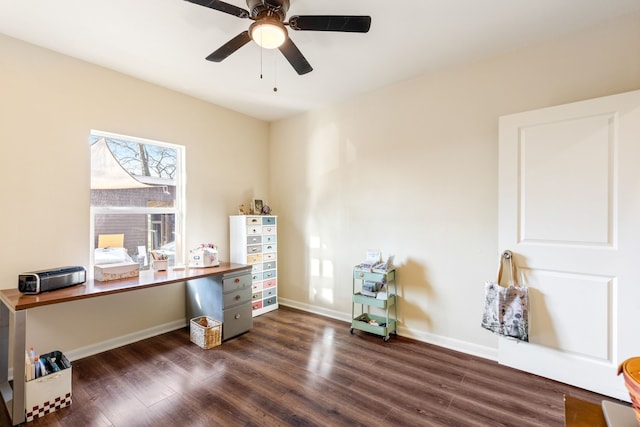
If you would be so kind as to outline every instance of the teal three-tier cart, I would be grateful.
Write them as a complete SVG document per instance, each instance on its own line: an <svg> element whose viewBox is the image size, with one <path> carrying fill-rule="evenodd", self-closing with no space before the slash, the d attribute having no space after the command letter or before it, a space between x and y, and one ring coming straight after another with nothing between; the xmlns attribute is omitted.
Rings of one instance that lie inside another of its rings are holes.
<svg viewBox="0 0 640 427"><path fill-rule="evenodd" d="M391 334L397 334L397 311L396 272L393 268L382 271L362 269L357 265L353 270L352 319L350 331L353 335L355 329L383 336L385 342L389 340ZM393 317L389 314L393 308Z"/></svg>

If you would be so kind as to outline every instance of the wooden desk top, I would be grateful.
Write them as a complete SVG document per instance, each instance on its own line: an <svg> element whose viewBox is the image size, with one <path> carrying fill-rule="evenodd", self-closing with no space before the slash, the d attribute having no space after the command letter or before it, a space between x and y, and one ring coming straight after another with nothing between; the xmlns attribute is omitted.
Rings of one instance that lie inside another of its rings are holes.
<svg viewBox="0 0 640 427"><path fill-rule="evenodd" d="M220 274L236 272L252 268L248 265L221 262L218 267L196 268L187 268L177 271L171 270L158 272L151 270L140 271L139 277L104 282L92 280L88 280L83 284L35 295L24 295L17 288L0 290L0 299L10 310L17 311L42 306L124 292L164 285Z"/></svg>

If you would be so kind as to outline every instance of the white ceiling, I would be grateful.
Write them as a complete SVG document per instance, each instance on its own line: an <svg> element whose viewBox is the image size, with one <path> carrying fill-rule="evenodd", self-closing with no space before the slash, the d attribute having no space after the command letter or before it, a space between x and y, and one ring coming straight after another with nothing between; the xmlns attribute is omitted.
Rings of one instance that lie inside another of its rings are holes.
<svg viewBox="0 0 640 427"><path fill-rule="evenodd" d="M327 105L403 80L442 68L476 60L584 28L615 17L640 11L640 0L387 0L292 0L288 15L333 14L371 15L372 29L367 34L289 31L290 36L315 70L300 77L277 50L263 52L253 43L248 44L220 63L206 62L205 57L249 26L250 21L181 0L0 0L0 33L96 64L262 119L270 121ZM247 9L245 0L227 0L231 4Z"/></svg>

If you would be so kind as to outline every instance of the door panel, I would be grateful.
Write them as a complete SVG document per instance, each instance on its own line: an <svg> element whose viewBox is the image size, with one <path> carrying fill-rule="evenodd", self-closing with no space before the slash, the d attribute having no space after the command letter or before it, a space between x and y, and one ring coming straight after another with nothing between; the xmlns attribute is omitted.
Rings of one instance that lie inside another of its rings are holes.
<svg viewBox="0 0 640 427"><path fill-rule="evenodd" d="M500 363L621 399L629 399L622 380L617 375L617 365L628 357L640 355L640 343L637 338L640 312L640 275L636 270L640 254L640 90L623 94L501 117L499 151L499 250L512 249L524 282L530 287L530 343L500 339L498 352Z"/></svg>
<svg viewBox="0 0 640 427"><path fill-rule="evenodd" d="M611 114L593 117L565 120L553 123L538 124L520 129L520 138L521 200L522 206L520 212L521 236L520 240L553 244L578 244L597 245L610 244L613 195L612 178L615 174L612 158L615 144L612 127L615 121Z"/></svg>
<svg viewBox="0 0 640 427"><path fill-rule="evenodd" d="M534 290L530 297L530 305L540 309L531 317L530 328L530 339L538 344L577 355L603 361L609 360L610 355L609 340L611 333L610 327L612 323L610 310L611 278L556 271L521 269L526 283ZM571 312L570 316L563 315Z"/></svg>

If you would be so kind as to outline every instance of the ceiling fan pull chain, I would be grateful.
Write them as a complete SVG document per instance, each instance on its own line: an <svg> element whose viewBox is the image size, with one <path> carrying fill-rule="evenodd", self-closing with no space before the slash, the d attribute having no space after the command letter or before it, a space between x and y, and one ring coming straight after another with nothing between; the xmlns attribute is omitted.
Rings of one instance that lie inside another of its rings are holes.
<svg viewBox="0 0 640 427"><path fill-rule="evenodd" d="M263 79L263 53L264 49L261 45L260 50L260 79Z"/></svg>
<svg viewBox="0 0 640 427"><path fill-rule="evenodd" d="M273 61L274 67L274 86L273 91L276 92L278 91L277 84L277 68L276 55L272 55L274 59L274 63Z"/></svg>

